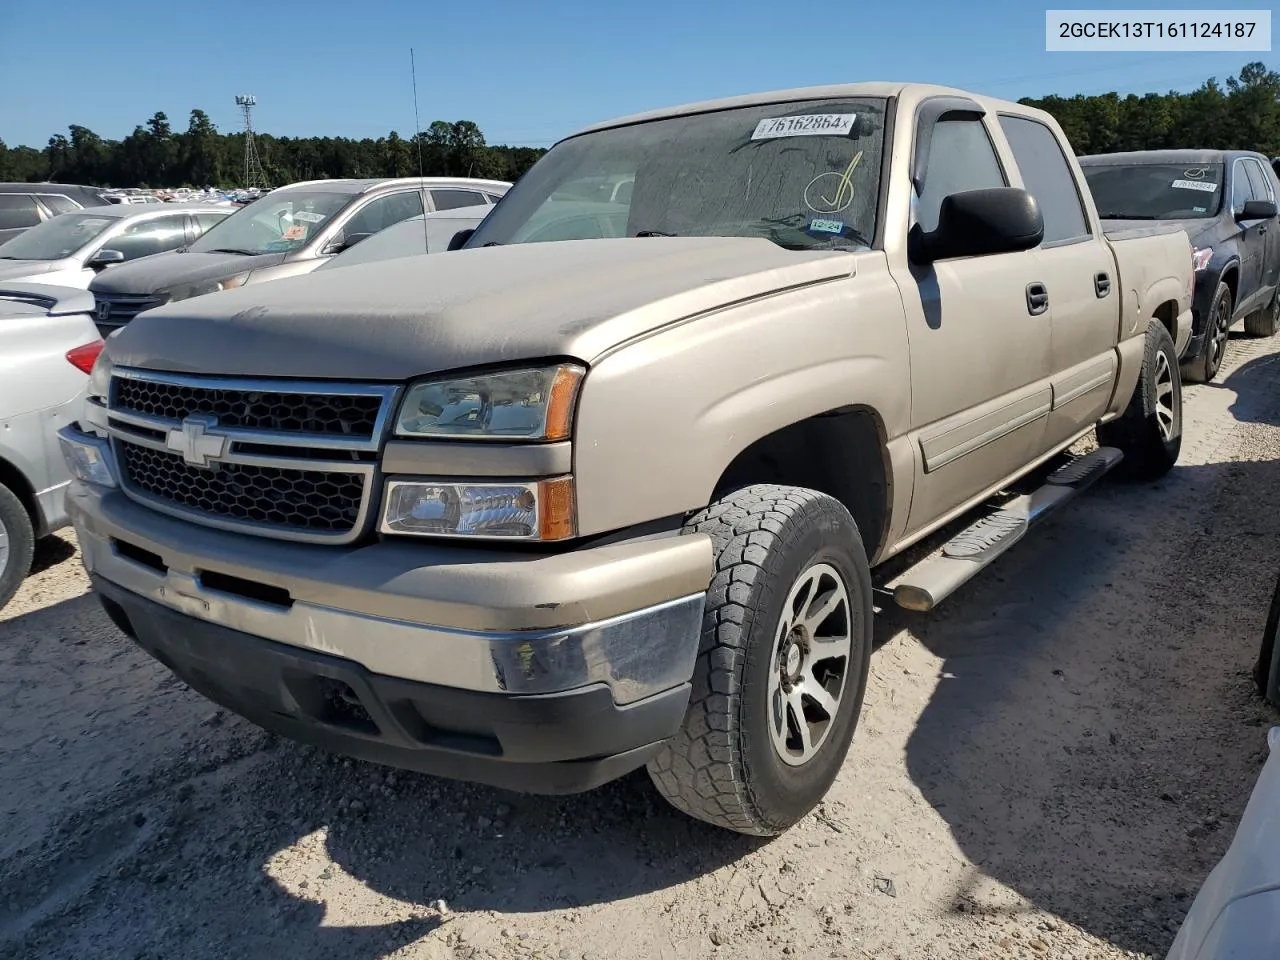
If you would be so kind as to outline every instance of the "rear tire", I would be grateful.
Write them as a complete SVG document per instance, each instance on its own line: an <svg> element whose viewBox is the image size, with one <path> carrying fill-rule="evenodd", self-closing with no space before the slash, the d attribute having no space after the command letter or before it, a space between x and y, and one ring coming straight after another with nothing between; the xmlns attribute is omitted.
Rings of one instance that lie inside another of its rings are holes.
<svg viewBox="0 0 1280 960"><path fill-rule="evenodd" d="M1269 305L1245 318L1244 325L1246 333L1252 336L1263 337L1272 337L1280 330L1280 289L1276 290Z"/></svg>
<svg viewBox="0 0 1280 960"><path fill-rule="evenodd" d="M1182 405L1181 382L1174 343L1167 329L1158 321L1152 320L1147 331L1143 366L1131 400L1120 418L1097 427L1098 445L1119 448L1125 456L1117 470L1132 479L1153 480L1166 474L1176 463L1182 443Z"/></svg>
<svg viewBox="0 0 1280 960"><path fill-rule="evenodd" d="M872 590L867 557L855 520L837 500L805 488L757 484L729 494L690 519L686 532L710 534L716 551L716 572L709 587L690 703L682 728L647 766L657 790L678 810L719 827L754 836L778 835L809 813L830 788L847 754L864 697L872 643Z"/></svg>
<svg viewBox="0 0 1280 960"><path fill-rule="evenodd" d="M1185 364L1182 369L1183 376L1189 383L1210 383L1217 374L1226 355L1233 310L1233 300L1230 288L1224 283L1219 283L1212 300L1205 323L1205 339L1199 355Z"/></svg>
<svg viewBox="0 0 1280 960"><path fill-rule="evenodd" d="M30 571L34 550L34 532L30 517L20 500L4 485L0 483L0 610L6 605Z"/></svg>

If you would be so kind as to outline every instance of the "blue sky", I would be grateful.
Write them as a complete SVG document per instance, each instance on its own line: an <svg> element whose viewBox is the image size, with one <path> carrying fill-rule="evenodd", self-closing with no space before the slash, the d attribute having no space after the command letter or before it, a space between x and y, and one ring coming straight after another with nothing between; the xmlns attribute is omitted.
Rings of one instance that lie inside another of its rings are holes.
<svg viewBox="0 0 1280 960"><path fill-rule="evenodd" d="M239 121L233 95L243 92L257 96L256 128L278 135L382 136L392 129L411 135L414 123L408 49L416 50L421 121L474 119L491 142L545 145L587 123L649 108L745 92L851 80L917 80L939 82L1011 99L1055 93L1146 92L1193 88L1210 75L1223 79L1252 59L1280 67L1276 53L1047 53L1044 49L1044 4L1010 0L920 0L914 3L723 0L625 0L459 3L370 0L230 0L198 5L181 0L59 1L55 8L25 0L0 0L0 34L8 38L0 64L0 140L42 147L50 136L77 122L108 138L121 138L159 109L181 130L192 107L204 108L221 131L235 130ZM1094 3L1050 3L1055 7L1105 7ZM1154 8L1148 3L1128 2L1124 9Z"/></svg>

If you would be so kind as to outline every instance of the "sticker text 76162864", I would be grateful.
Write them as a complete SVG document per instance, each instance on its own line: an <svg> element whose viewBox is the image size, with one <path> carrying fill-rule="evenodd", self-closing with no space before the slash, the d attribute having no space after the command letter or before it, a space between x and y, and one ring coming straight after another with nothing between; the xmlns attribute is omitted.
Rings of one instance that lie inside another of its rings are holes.
<svg viewBox="0 0 1280 960"><path fill-rule="evenodd" d="M851 131L856 119L856 114L817 114L761 119L751 135L752 141L785 137L823 135L834 136L847 136Z"/></svg>

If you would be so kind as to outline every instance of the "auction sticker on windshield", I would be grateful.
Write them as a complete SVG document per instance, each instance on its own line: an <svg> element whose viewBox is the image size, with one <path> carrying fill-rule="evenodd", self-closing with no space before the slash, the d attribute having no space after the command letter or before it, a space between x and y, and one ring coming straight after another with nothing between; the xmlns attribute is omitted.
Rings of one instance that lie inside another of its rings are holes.
<svg viewBox="0 0 1280 960"><path fill-rule="evenodd" d="M1215 192L1217 189L1217 184L1212 182L1198 181L1179 179L1172 182L1171 186L1176 189L1194 190L1204 192Z"/></svg>
<svg viewBox="0 0 1280 960"><path fill-rule="evenodd" d="M826 135L844 136L850 133L856 119L856 114L817 114L762 119L757 125L752 135L751 140L760 140L784 137Z"/></svg>

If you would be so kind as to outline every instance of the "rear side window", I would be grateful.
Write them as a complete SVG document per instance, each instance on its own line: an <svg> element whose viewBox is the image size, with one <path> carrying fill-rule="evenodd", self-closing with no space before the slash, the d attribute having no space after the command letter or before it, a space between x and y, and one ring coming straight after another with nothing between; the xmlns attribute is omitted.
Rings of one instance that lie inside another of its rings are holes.
<svg viewBox="0 0 1280 960"><path fill-rule="evenodd" d="M41 194L40 199L48 208L56 214L60 214L77 211L81 209L80 205L61 195Z"/></svg>
<svg viewBox="0 0 1280 960"><path fill-rule="evenodd" d="M199 232L203 233L222 220L226 215L218 214L200 213L195 215L195 219L199 227Z"/></svg>
<svg viewBox="0 0 1280 960"><path fill-rule="evenodd" d="M916 209L917 222L922 230L928 232L936 228L942 201L951 194L972 190L1007 186L989 136L981 121L969 119L944 119L936 123L933 129L922 194L918 198Z"/></svg>
<svg viewBox="0 0 1280 960"><path fill-rule="evenodd" d="M1009 143L1026 189L1036 198L1044 220L1044 244L1051 244L1081 240L1091 236L1088 223L1071 169L1058 141L1050 128L1039 122L1024 117L1000 116L1000 125Z"/></svg>
<svg viewBox="0 0 1280 960"><path fill-rule="evenodd" d="M441 211L486 204L485 196L478 192L462 190L439 189L431 191L432 199L436 210Z"/></svg>
<svg viewBox="0 0 1280 960"><path fill-rule="evenodd" d="M31 227L41 222L36 202L32 196L24 194L0 194L0 229L14 229Z"/></svg>

